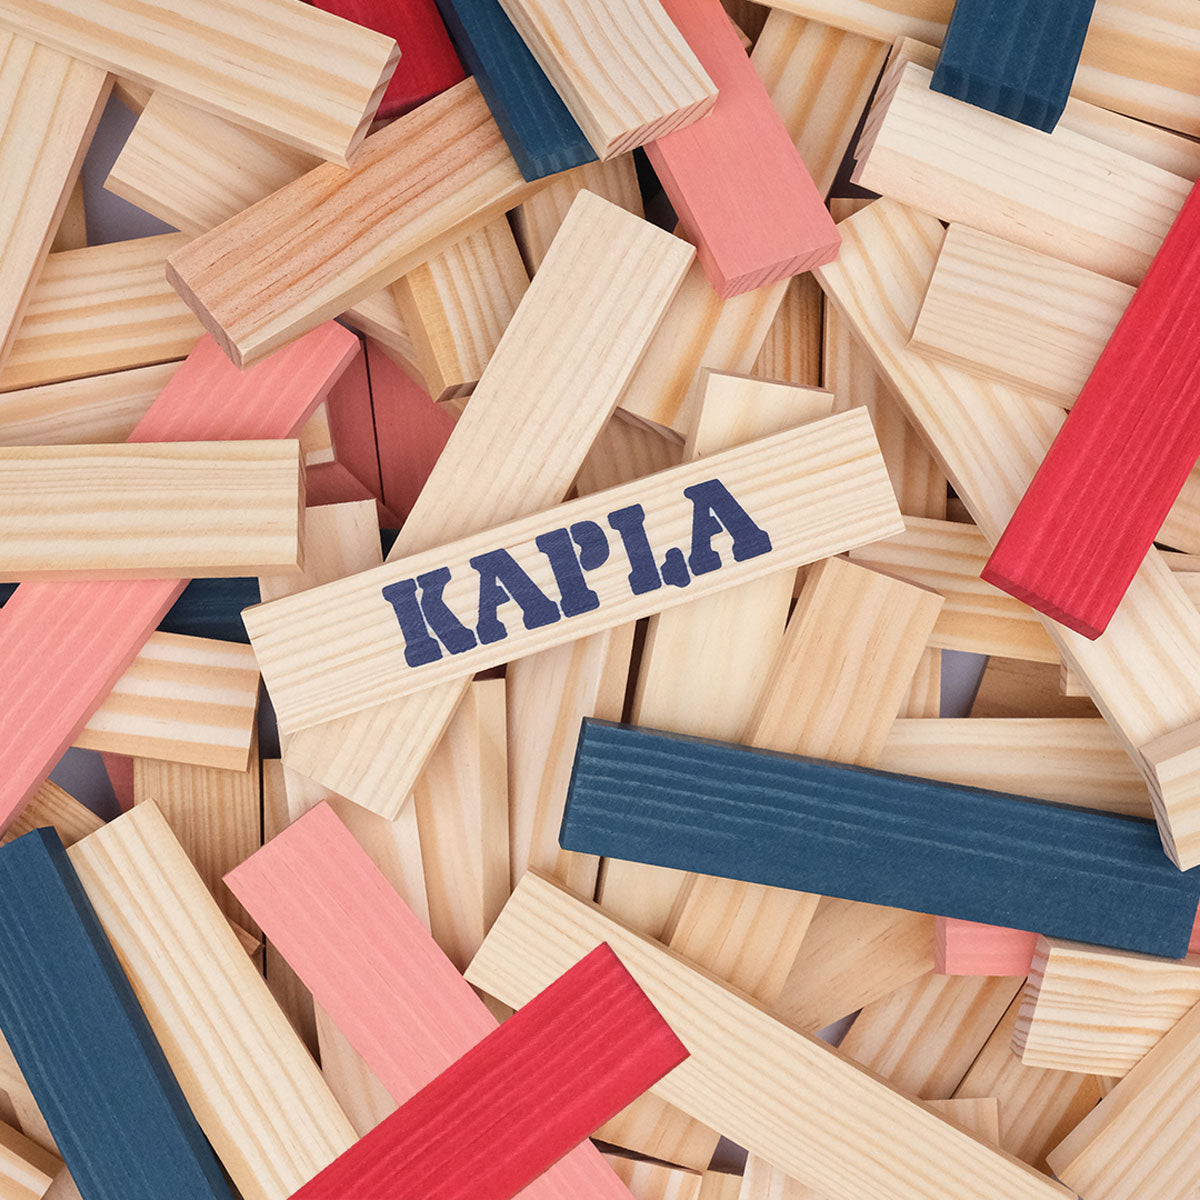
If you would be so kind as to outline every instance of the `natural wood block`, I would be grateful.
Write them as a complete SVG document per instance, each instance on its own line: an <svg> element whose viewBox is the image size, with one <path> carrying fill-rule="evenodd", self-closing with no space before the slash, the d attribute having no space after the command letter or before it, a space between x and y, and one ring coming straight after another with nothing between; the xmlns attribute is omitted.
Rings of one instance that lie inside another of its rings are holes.
<svg viewBox="0 0 1200 1200"><path fill-rule="evenodd" d="M12 580L164 578L174 576L231 577L302 566L303 469L297 440L0 448L0 576Z"/></svg>
<svg viewBox="0 0 1200 1200"><path fill-rule="evenodd" d="M1051 718L1100 718L1100 712L1089 698L1064 697L1058 686L1059 670L1050 665L993 657L988 660L971 708L971 718L1009 718L1028 717Z"/></svg>
<svg viewBox="0 0 1200 1200"><path fill-rule="evenodd" d="M168 259L168 279L238 366L246 366L403 275L462 236L522 201L533 186L524 182L475 84L468 79L372 136L348 169L324 163L191 243ZM358 237L354 210L369 214L373 233L369 247ZM297 212L321 214L307 223L303 242L296 237Z"/></svg>
<svg viewBox="0 0 1200 1200"><path fill-rule="evenodd" d="M947 220L962 222L1027 247L1134 285L1140 281L1187 195L1189 181L1062 125L1049 136L929 90L930 72L921 64L900 59L885 74L858 147L854 182ZM1087 209L1072 202L1084 180L1094 180Z"/></svg>
<svg viewBox="0 0 1200 1200"><path fill-rule="evenodd" d="M835 256L840 240L820 194L719 0L662 0L662 6L720 92L706 119L654 138L645 150L679 218L684 235L697 246L697 257L716 293L724 299L803 272Z"/></svg>
<svg viewBox="0 0 1200 1200"><path fill-rule="evenodd" d="M69 847L102 826L104 822L89 809L53 782L48 780L43 783L19 817L10 825L0 840L0 844L5 844L39 827L52 827L58 834L64 845Z"/></svg>
<svg viewBox="0 0 1200 1200"><path fill-rule="evenodd" d="M852 547L897 530L898 511L865 414L846 413L551 510L340 582L248 611L244 617L284 732L307 728L629 620ZM538 540L581 522L582 537L591 539L598 565L581 584L588 596L581 611L569 594L561 597L571 614L570 623L548 594L560 594L556 571L536 559ZM474 634L452 614L488 595L465 573L497 562L527 606L522 627L510 629L484 606L478 614L482 627ZM626 511L636 513L636 530L622 558L609 557L607 537L597 519L619 530ZM691 536L691 567L678 546L665 558L666 584L649 547L643 513L659 546L688 539L695 520L699 534ZM719 528L733 534L733 562L726 562L710 543ZM439 612L425 606L416 595L439 579ZM430 619L452 640L448 658L430 630ZM372 669L365 672L357 656L364 645L371 645ZM337 613L338 629L329 628L329 614Z"/></svg>
<svg viewBox="0 0 1200 1200"><path fill-rule="evenodd" d="M810 273L792 279L749 374L761 379L787 382L808 386L817 386L821 383L822 333L822 293Z"/></svg>
<svg viewBox="0 0 1200 1200"><path fill-rule="evenodd" d="M502 6L601 159L606 160L698 120L714 106L716 85L658 0L635 0L618 14L591 0L569 6L560 0L501 0Z"/></svg>
<svg viewBox="0 0 1200 1200"><path fill-rule="evenodd" d="M303 572L261 577L259 582L263 602L302 591L381 564L382 556L375 502L371 499L347 503L321 506L307 513L305 532L305 561Z"/></svg>
<svg viewBox="0 0 1200 1200"><path fill-rule="evenodd" d="M4 363L68 202L86 151L110 91L111 79L105 72L17 32L5 29L0 30L0 93L4 98L4 115L0 125L0 175L8 184L0 210L0 225L5 231L0 243L0 366Z"/></svg>
<svg viewBox="0 0 1200 1200"><path fill-rule="evenodd" d="M269 992L264 979L239 946L209 892L155 804L146 801L72 848L71 859L159 1040L192 1110L242 1196L284 1199L355 1142L355 1133L331 1096L316 1067ZM180 1003L181 994L194 998L187 1006Z"/></svg>
<svg viewBox="0 0 1200 1200"><path fill-rule="evenodd" d="M88 244L84 195L82 177L77 177L69 195L66 207L59 222L51 247L52 252L81 248Z"/></svg>
<svg viewBox="0 0 1200 1200"><path fill-rule="evenodd" d="M74 740L77 747L149 759L160 759L235 772L247 770L258 704L259 673L253 653L246 645L155 631Z"/></svg>
<svg viewBox="0 0 1200 1200"><path fill-rule="evenodd" d="M605 1160L629 1190L635 1200L700 1200L701 1188L704 1178L701 1172L613 1153L604 1152Z"/></svg>
<svg viewBox="0 0 1200 1200"><path fill-rule="evenodd" d="M941 717L942 654L938 649L927 649L921 657L908 692L899 712L899 717L925 719Z"/></svg>
<svg viewBox="0 0 1200 1200"><path fill-rule="evenodd" d="M43 1149L11 1125L0 1123L0 1185L7 1200L42 1200L56 1177L64 1168L61 1160Z"/></svg>
<svg viewBox="0 0 1200 1200"><path fill-rule="evenodd" d="M182 0L139 7L130 0L5 0L0 9L1 22L44 44L123 77L186 100L203 109L271 135L307 151L344 164L366 134L399 55L392 39L291 0L276 0L233 15L216 0ZM219 57L205 51L218 30L223 49ZM295 86L298 75L306 80L303 89Z"/></svg>
<svg viewBox="0 0 1200 1200"><path fill-rule="evenodd" d="M830 1047L779 1022L764 1009L548 881L531 872L524 877L467 973L470 981L511 1004L536 993L557 970L600 942L607 942L691 1051L691 1057L656 1086L654 1092L712 1125L786 1174L822 1189L829 1197L878 1197L1049 1196L1065 1194L1059 1186L938 1117L848 1061Z"/></svg>

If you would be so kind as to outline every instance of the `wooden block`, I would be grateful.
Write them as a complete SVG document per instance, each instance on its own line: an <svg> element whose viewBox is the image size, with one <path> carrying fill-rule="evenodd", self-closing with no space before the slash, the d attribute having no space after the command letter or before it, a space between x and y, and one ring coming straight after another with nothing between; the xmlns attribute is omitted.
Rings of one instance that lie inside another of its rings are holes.
<svg viewBox="0 0 1200 1200"><path fill-rule="evenodd" d="M1038 936L1034 933L981 923L950 918L939 918L936 926L935 969L939 974L971 976L1015 976L1028 974Z"/></svg>
<svg viewBox="0 0 1200 1200"><path fill-rule="evenodd" d="M836 266L820 269L822 287L846 314L900 394L907 410L937 453L948 477L989 540L996 539L1062 422L1060 409L921 357L906 349L906 342L943 233L936 223L890 202L875 205L842 224L843 235L852 234ZM1180 857L1179 843L1191 836L1186 815L1192 803L1190 782L1177 780L1163 791L1141 758L1140 747L1197 719L1200 714L1200 654L1192 664L1189 647L1200 645L1200 618L1156 552L1151 551L1104 638L1093 642L1050 622L1046 626L1064 656L1080 674L1151 785L1153 803L1168 854ZM1157 679L1153 704L1135 681L1149 677ZM885 280L889 299L886 310L873 300Z"/></svg>
<svg viewBox="0 0 1200 1200"><path fill-rule="evenodd" d="M241 610L260 601L259 583L255 577L224 580L194 580L187 584L182 593L159 623L161 632L249 644L241 618Z"/></svg>
<svg viewBox="0 0 1200 1200"><path fill-rule="evenodd" d="M509 214L513 231L529 274L533 275L540 267L575 198L580 191L587 190L639 217L645 216L633 155L621 155L604 163L590 162L564 172L546 181L545 185ZM490 0L490 5L499 11L499 0Z"/></svg>
<svg viewBox="0 0 1200 1200"><path fill-rule="evenodd" d="M898 715L903 718L939 718L941 713L942 656L940 650L928 649L922 655L908 692Z"/></svg>
<svg viewBox="0 0 1200 1200"><path fill-rule="evenodd" d="M1138 1064L1200 999L1200 959L1192 957L1179 961L1115 951L1042 937L1038 940L1014 1035L1013 1048L1027 1066L1123 1077Z"/></svg>
<svg viewBox="0 0 1200 1200"><path fill-rule="evenodd" d="M354 1131L333 1100L316 1067L267 989L265 980L241 950L214 901L156 805L146 801L71 849L71 859L176 1075L193 1112L242 1196L286 1198L355 1141ZM196 998L189 1006L179 1004L181 993Z"/></svg>
<svg viewBox="0 0 1200 1200"><path fill-rule="evenodd" d="M374 500L363 501L323 506L310 512L306 518L305 541L305 563L303 572L263 577L259 581L263 602L305 590L378 565L383 561Z"/></svg>
<svg viewBox="0 0 1200 1200"><path fill-rule="evenodd" d="M928 69L900 58L885 74L858 147L854 182L949 220L963 223L1131 284L1139 283L1190 189L1185 179L1063 126L1048 136L930 91ZM1086 209L1071 201L1087 185L1092 199Z"/></svg>
<svg viewBox="0 0 1200 1200"><path fill-rule="evenodd" d="M818 386L821 380L822 295L810 273L792 279L752 368L750 374L762 379L788 382L808 386Z"/></svg>
<svg viewBox="0 0 1200 1200"><path fill-rule="evenodd" d="M51 830L35 830L0 850L4 919L0 924L0 1019L17 1062L53 1129L65 1162L88 1194L101 1199L173 1196L227 1200L232 1194L168 1064L58 838ZM30 938L40 942L39 953L30 954Z"/></svg>
<svg viewBox="0 0 1200 1200"><path fill-rule="evenodd" d="M241 644L155 632L75 739L76 747L144 758L160 759L235 772L247 769L258 704L259 672L251 649Z"/></svg>
<svg viewBox="0 0 1200 1200"><path fill-rule="evenodd" d="M319 805L230 874L229 884L241 897L397 1102L407 1101L496 1028L496 1020L433 941L427 930L391 887L328 806ZM628 1195L593 1147L586 1144L572 1151L524 1193L528 1200L573 1200L582 1194L617 1200Z"/></svg>
<svg viewBox="0 0 1200 1200"><path fill-rule="evenodd" d="M830 1197L895 1196L934 1197L1063 1195L1058 1186L997 1150L993 1150L849 1062L830 1047L779 1022L764 1009L548 881L531 872L524 877L467 973L470 981L508 1003L533 995L563 965L598 943L607 942L689 1048L692 1057L655 1086L656 1093L717 1128L788 1175L822 1189Z"/></svg>
<svg viewBox="0 0 1200 1200"><path fill-rule="evenodd" d="M250 610L244 617L283 730L288 733L343 716L696 598L832 554L897 530L898 511L865 414L846 413L607 492L387 565L379 570ZM574 620L568 625L549 595L560 591L553 572L533 557L537 540L589 520L580 536L591 537L596 556L609 540L596 521L614 517L613 530L626 523L625 510L636 513L636 530L621 561L604 555L581 588L590 595L581 611L569 596L564 598ZM418 577L434 571L448 588L441 613L463 612L479 588L466 571L483 580L489 562L498 562L529 605L521 628L512 630L482 608L479 634L417 601ZM672 591L667 592L642 525L647 511L659 546L692 535L690 568L681 549L664 559ZM718 526L734 534L733 561L724 563L710 544ZM428 626L437 620L456 647L447 659ZM355 657L369 643L374 669L365 672ZM469 559L491 553L473 568ZM327 621L336 612L337 630Z"/></svg>
<svg viewBox="0 0 1200 1200"><path fill-rule="evenodd" d="M567 490L686 270L692 251L686 244L596 197L580 195L548 258L510 324L475 393L406 522L406 533L391 550L391 558L435 547L438 541L480 531L492 521L520 517L559 500ZM288 754L296 769L366 806L394 815L445 727L462 690L460 685L403 706L391 705L353 723L344 721L293 741ZM639 263L638 288L630 288L628 263ZM572 395L576 402L564 406L562 395Z"/></svg>
<svg viewBox="0 0 1200 1200"><path fill-rule="evenodd" d="M864 1007L841 1043L842 1053L884 1078L904 1092L925 1100L952 1096L1021 987L1021 978L954 978L927 973Z"/></svg>
<svg viewBox="0 0 1200 1200"><path fill-rule="evenodd" d="M413 269L457 239L519 203L532 188L521 177L475 84L468 79L373 136L348 170L324 163L175 253L168 259L168 279L238 366L247 366ZM356 237L355 208L370 214L374 235L368 248ZM303 242L296 237L297 212L326 214L308 222ZM278 272L268 284L273 262Z"/></svg>
<svg viewBox="0 0 1200 1200"><path fill-rule="evenodd" d="M885 43L813 21L806 21L776 6L770 12L750 57L822 197L829 193L889 51Z"/></svg>
<svg viewBox="0 0 1200 1200"><path fill-rule="evenodd" d="M52 252L81 248L88 244L82 177L77 177L75 183L71 189L66 207L59 222L51 247Z"/></svg>
<svg viewBox="0 0 1200 1200"><path fill-rule="evenodd" d="M629 1190L635 1200L700 1200L701 1188L704 1178L701 1172L647 1160L641 1160L624 1155L605 1152L604 1159Z"/></svg>
<svg viewBox="0 0 1200 1200"><path fill-rule="evenodd" d="M378 119L391 119L403 114L462 80L465 74L433 0L407 0L399 6L377 0L320 0L318 7L337 16L374 30L396 41L399 45L400 61L385 90L376 115Z"/></svg>
<svg viewBox="0 0 1200 1200"><path fill-rule="evenodd" d="M367 362L367 352L356 358L331 391L326 406L329 412L330 432L335 458L384 506L379 452L374 419L371 382ZM308 534L311 538L311 525Z"/></svg>
<svg viewBox="0 0 1200 1200"><path fill-rule="evenodd" d="M433 400L446 400L471 394L530 283L507 219L503 215L401 278L395 288L401 314L414 341L417 365Z"/></svg>
<svg viewBox="0 0 1200 1200"><path fill-rule="evenodd" d="M59 1172L63 1170L62 1161L39 1146L10 1125L0 1123L0 1186L9 1200L42 1200Z"/></svg>
<svg viewBox="0 0 1200 1200"><path fill-rule="evenodd" d="M0 448L0 577L17 580L160 578L175 576L231 577L302 566L303 469L297 440ZM187 527L181 526L180 511L188 511Z"/></svg>
<svg viewBox="0 0 1200 1200"><path fill-rule="evenodd" d="M1200 875L1183 874L1161 862L1149 822L901 776L589 721L584 726L561 839L565 847L865 901L972 919L991 918L1009 925L1082 940L1171 956L1185 954L1200 892ZM635 786L639 810L632 814L616 793L615 779L643 778L649 769L656 784L654 794ZM915 879L910 858L898 852L898 839L911 837L920 850L923 872ZM988 878L966 878L967 863L987 846ZM854 822L864 822L851 850L847 832ZM720 770L741 771L736 788ZM737 816L730 813L735 793L744 798ZM664 825L672 830L670 846L660 843ZM820 828L827 821L838 826L836 838ZM1061 860L1069 845L1074 872ZM872 836L881 837L886 850L871 847ZM659 829L658 844L651 844L650 828ZM888 820L888 834L871 822Z"/></svg>
<svg viewBox="0 0 1200 1200"><path fill-rule="evenodd" d="M0 616L0 733L6 747L4 785L0 792L0 826L7 826L126 669L183 587L178 581L145 581L20 585ZM329 325L251 372L238 373L209 338L202 341L133 432L134 441L165 441L223 437L233 440L294 435L357 349L355 338L337 325Z"/></svg>
<svg viewBox="0 0 1200 1200"><path fill-rule="evenodd" d="M969 714L973 718L1012 718L1025 717L1052 718L1097 718L1101 715L1089 698L1064 697L1057 685L1058 669L1046 664L992 657L986 666Z"/></svg>
<svg viewBox="0 0 1200 1200"><path fill-rule="evenodd" d="M126 0L106 0L102 7L79 0L6 0L0 10L2 23L76 58L179 98L343 165L365 136L399 55L392 39L290 0L276 0L233 18L216 0L197 0L139 8ZM219 29L225 51L218 57L205 56L203 46ZM302 89L295 86L298 75L306 80Z"/></svg>
<svg viewBox="0 0 1200 1200"><path fill-rule="evenodd" d="M56 784L48 780L40 787L22 813L9 827L0 840L0 844L5 844L39 827L52 827L58 834L64 845L69 847L102 826L104 822L89 809Z"/></svg>
<svg viewBox="0 0 1200 1200"><path fill-rule="evenodd" d="M15 31L0 29L0 91L6 98L4 119L0 124L0 174L9 184L1 214L5 233L0 246L0 366L6 358L68 202L94 129L104 108L112 84L108 74Z"/></svg>
<svg viewBox="0 0 1200 1200"><path fill-rule="evenodd" d="M436 0L465 66L473 75L525 179L536 180L586 163L596 158L593 148L498 0Z"/></svg>
<svg viewBox="0 0 1200 1200"><path fill-rule="evenodd" d="M1189 404L1194 363L1185 336L1175 328L1175 314L1195 303L1187 285L1190 265L1200 243L1200 193L1193 193L1172 227L1059 434L996 545L984 571L985 579L1092 640L1105 630L1200 453L1200 441L1195 438L1196 415Z"/></svg>
<svg viewBox="0 0 1200 1200"><path fill-rule="evenodd" d="M322 1072L336 1099L351 1121L360 1137L376 1127L379 1123L396 1110L397 1106L345 1037L322 1009L317 1009L317 1026Z"/></svg>
<svg viewBox="0 0 1200 1200"><path fill-rule="evenodd" d="M50 254L33 290L0 375L0 389L5 391L176 360L188 354L203 334L203 328L163 276L168 255L188 244L183 234L164 234L158 236Z"/></svg>
<svg viewBox="0 0 1200 1200"><path fill-rule="evenodd" d="M618 15L591 1L570 9L559 0L501 0L502 6L601 160L606 160L697 121L713 107L717 87L700 60L657 0L635 0Z"/></svg>
<svg viewBox="0 0 1200 1200"><path fill-rule="evenodd" d="M645 150L679 218L684 235L697 246L697 256L717 294L724 299L800 273L835 257L840 240L822 198L763 84L739 43L733 26L719 0L663 0L662 6L720 92L707 119L655 138Z"/></svg>
<svg viewBox="0 0 1200 1200"><path fill-rule="evenodd" d="M118 806L121 811L128 811L133 805L133 759L129 756L100 751L100 758L113 791ZM23 812L21 817L10 826L10 830L19 825L24 818Z"/></svg>

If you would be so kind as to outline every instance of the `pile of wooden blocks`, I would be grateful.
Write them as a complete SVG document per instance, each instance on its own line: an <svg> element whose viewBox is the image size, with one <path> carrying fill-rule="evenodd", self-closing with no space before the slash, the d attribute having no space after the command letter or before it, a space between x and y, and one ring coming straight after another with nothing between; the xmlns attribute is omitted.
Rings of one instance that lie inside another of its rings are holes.
<svg viewBox="0 0 1200 1200"><path fill-rule="evenodd" d="M1200 3L1188 0L554 0L0 0L0 1200L1053 1200L1195 1200L1200 1188L1200 932L1200 143ZM122 117L131 128L102 185L175 232L90 245L81 166ZM942 716L943 652L988 656L969 715ZM99 790L49 781L97 750L121 814L102 821Z"/></svg>

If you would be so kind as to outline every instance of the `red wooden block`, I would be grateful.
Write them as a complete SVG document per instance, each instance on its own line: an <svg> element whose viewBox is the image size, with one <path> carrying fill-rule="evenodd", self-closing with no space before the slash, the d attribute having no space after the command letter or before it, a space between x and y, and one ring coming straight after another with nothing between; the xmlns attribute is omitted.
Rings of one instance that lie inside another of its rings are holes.
<svg viewBox="0 0 1200 1200"><path fill-rule="evenodd" d="M953 918L937 917L935 924L935 970L938 974L961 976L1009 976L1028 975L1038 934Z"/></svg>
<svg viewBox="0 0 1200 1200"><path fill-rule="evenodd" d="M134 766L132 756L101 751L100 755L106 772L108 776L117 802L122 811L129 811L134 805Z"/></svg>
<svg viewBox="0 0 1200 1200"><path fill-rule="evenodd" d="M356 357L330 391L327 403L331 439L335 458L382 503L382 489L369 374L364 354Z"/></svg>
<svg viewBox="0 0 1200 1200"><path fill-rule="evenodd" d="M466 75L433 0L315 0L316 7L393 38L400 47L401 57L378 110L378 118L398 117L464 79Z"/></svg>
<svg viewBox="0 0 1200 1200"><path fill-rule="evenodd" d="M982 578L1088 638L1097 638L1106 628L1200 454L1200 189L1194 188L982 572Z"/></svg>
<svg viewBox="0 0 1200 1200"><path fill-rule="evenodd" d="M745 52L720 0L662 0L663 6L719 89L716 105L701 121L670 133L644 148L716 293L724 298L821 266L837 256L841 237L765 88Z"/></svg>
<svg viewBox="0 0 1200 1200"><path fill-rule="evenodd" d="M6 828L119 679L185 586L187 580L139 580L131 581L22 583L0 612L0 831ZM129 441L239 440L294 436L359 348L355 337L331 321L252 368L239 372L210 337L203 338L133 431Z"/></svg>
<svg viewBox="0 0 1200 1200"><path fill-rule="evenodd" d="M311 507L365 500L378 500L371 491L341 463L335 461L312 465L305 469L305 501L307 507Z"/></svg>

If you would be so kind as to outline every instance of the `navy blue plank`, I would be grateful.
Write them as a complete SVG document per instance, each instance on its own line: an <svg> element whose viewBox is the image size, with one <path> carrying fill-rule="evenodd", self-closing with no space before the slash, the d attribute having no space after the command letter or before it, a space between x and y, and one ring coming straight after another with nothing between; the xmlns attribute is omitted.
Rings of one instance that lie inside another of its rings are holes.
<svg viewBox="0 0 1200 1200"><path fill-rule="evenodd" d="M248 644L249 639L241 618L242 610L259 603L260 595L257 577L193 579L160 623L159 629L166 632Z"/></svg>
<svg viewBox="0 0 1200 1200"><path fill-rule="evenodd" d="M932 89L1049 133L1054 129L1066 104L1096 0L957 0L932 80Z"/></svg>
<svg viewBox="0 0 1200 1200"><path fill-rule="evenodd" d="M497 0L435 0L463 64L471 71L524 178L531 181L596 160L596 153Z"/></svg>
<svg viewBox="0 0 1200 1200"><path fill-rule="evenodd" d="M1200 868L1182 873L1165 857L1153 822L1005 794L588 719L584 720L559 841L565 849L1038 932L1055 937L1171 957L1185 956L1200 897Z"/></svg>
<svg viewBox="0 0 1200 1200"><path fill-rule="evenodd" d="M52 829L37 829L0 848L0 1026L84 1200L234 1200L218 1162L188 1106L59 839Z"/></svg>

